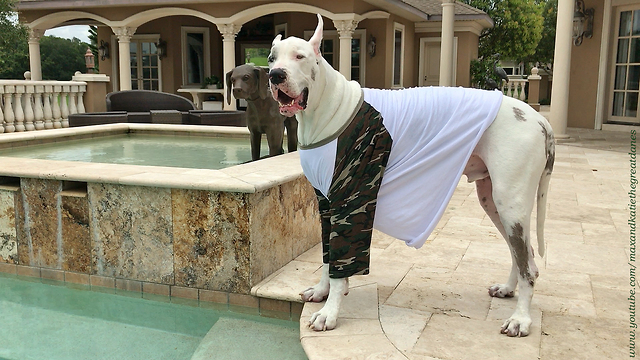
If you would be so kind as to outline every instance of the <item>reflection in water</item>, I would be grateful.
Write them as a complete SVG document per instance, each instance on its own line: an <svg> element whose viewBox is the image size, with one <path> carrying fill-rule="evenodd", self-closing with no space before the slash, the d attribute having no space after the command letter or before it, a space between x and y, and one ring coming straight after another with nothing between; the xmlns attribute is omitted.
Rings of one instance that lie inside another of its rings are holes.
<svg viewBox="0 0 640 360"><path fill-rule="evenodd" d="M206 137L127 134L127 135L80 140L74 140L61 143L38 145L0 151L0 156L6 156L39 159L122 164L161 166L206 169L220 169L242 163L251 160L250 144L248 139L237 139ZM261 156L268 155L268 148L264 140Z"/></svg>

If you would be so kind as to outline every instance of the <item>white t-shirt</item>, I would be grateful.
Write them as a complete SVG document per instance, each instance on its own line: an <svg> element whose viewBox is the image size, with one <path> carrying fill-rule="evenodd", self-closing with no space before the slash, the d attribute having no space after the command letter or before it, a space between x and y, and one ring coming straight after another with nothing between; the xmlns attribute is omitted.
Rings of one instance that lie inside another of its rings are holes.
<svg viewBox="0 0 640 360"><path fill-rule="evenodd" d="M439 87L422 87L398 90L363 89L364 99L382 115L383 122L393 141L389 158L378 194L374 228L417 248L423 245L440 219L458 183L466 164L482 135L496 117L503 96L500 91L489 91L465 88ZM317 148L299 150L301 163L305 175L313 186L327 196L333 177L338 139Z"/></svg>

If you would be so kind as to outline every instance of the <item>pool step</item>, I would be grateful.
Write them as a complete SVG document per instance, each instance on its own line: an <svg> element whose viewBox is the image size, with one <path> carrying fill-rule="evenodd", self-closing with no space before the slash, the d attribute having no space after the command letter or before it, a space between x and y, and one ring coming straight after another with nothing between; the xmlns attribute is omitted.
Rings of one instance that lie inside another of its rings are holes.
<svg viewBox="0 0 640 360"><path fill-rule="evenodd" d="M298 330L294 327L284 327L275 323L259 322L236 318L229 318L221 317L205 336L202 340L190 360L256 359L271 360L307 360L306 356L295 336L290 335L297 334ZM282 341L283 338L291 339L291 341Z"/></svg>

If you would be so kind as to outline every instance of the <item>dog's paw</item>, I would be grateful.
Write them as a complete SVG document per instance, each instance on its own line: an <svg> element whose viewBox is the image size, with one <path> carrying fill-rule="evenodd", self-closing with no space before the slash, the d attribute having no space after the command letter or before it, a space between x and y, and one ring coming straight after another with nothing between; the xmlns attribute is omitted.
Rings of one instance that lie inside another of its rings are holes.
<svg viewBox="0 0 640 360"><path fill-rule="evenodd" d="M501 328L501 333L506 335L510 337L524 337L529 335L531 323L532 323L530 316L518 316L514 314L513 316L506 320L503 324Z"/></svg>
<svg viewBox="0 0 640 360"><path fill-rule="evenodd" d="M337 311L333 311L329 309L325 306L319 311L313 314L309 321L309 327L316 331L322 331L331 330L335 328L337 323Z"/></svg>
<svg viewBox="0 0 640 360"><path fill-rule="evenodd" d="M329 292L329 287L327 286L325 287L318 283L316 286L308 288L300 293L302 300L306 302L320 302L324 301L327 297Z"/></svg>
<svg viewBox="0 0 640 360"><path fill-rule="evenodd" d="M488 291L490 296L495 297L503 298L506 297L513 297L514 295L514 290L513 288L509 288L506 284L497 284L492 286L488 289Z"/></svg>

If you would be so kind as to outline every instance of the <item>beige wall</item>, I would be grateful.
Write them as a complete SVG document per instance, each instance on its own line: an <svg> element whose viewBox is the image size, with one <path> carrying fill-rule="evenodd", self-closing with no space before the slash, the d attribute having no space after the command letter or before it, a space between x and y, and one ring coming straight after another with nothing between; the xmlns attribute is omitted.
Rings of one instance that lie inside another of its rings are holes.
<svg viewBox="0 0 640 360"><path fill-rule="evenodd" d="M601 43L602 29L604 6L602 1L594 0L585 0L586 8L595 7L593 37L589 39L585 38L580 46L576 46L572 45L571 64L569 98L569 109L567 127L589 128L593 129L595 125L597 85L598 81L599 57Z"/></svg>

